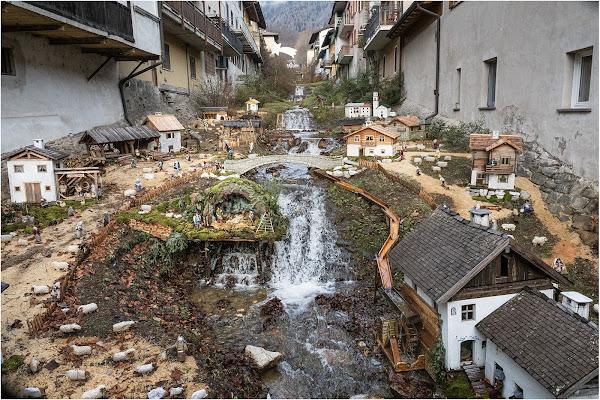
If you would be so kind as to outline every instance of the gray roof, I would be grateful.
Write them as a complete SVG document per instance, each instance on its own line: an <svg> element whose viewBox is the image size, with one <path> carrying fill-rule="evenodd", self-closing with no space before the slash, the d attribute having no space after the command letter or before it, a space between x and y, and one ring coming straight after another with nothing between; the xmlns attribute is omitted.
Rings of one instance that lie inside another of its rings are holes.
<svg viewBox="0 0 600 400"><path fill-rule="evenodd" d="M260 120L245 120L244 121L234 120L224 121L223 124L224 127L240 128L243 127L256 127L254 128L260 127Z"/></svg>
<svg viewBox="0 0 600 400"><path fill-rule="evenodd" d="M143 126L136 126L120 128L98 128L87 131L78 143L85 143L85 139L89 136L98 144L102 144L119 142L133 140L160 138L160 133L145 125Z"/></svg>
<svg viewBox="0 0 600 400"><path fill-rule="evenodd" d="M228 107L202 107L202 111L206 112L217 111L228 111Z"/></svg>
<svg viewBox="0 0 600 400"><path fill-rule="evenodd" d="M363 125L365 122L365 118L355 118L353 119L344 119L338 120L336 121L336 125L346 126Z"/></svg>
<svg viewBox="0 0 600 400"><path fill-rule="evenodd" d="M456 212L440 207L422 222L390 251L389 258L393 266L409 276L425 293L435 301L445 301L457 291L457 285L485 261L484 267L488 263L487 259L500 253L509 243L509 239L505 234L474 223L461 217Z"/></svg>
<svg viewBox="0 0 600 400"><path fill-rule="evenodd" d="M598 327L536 290L527 287L486 317L476 325L479 330L551 393L556 397L567 397L573 386L583 380L582 384L598 375Z"/></svg>
<svg viewBox="0 0 600 400"><path fill-rule="evenodd" d="M7 159L11 158L23 152L24 151L29 150L42 156L54 160L59 160L67 157L68 155L57 150L50 148L46 147L42 149L37 147L33 145L30 145L23 148L17 150L10 153L6 156Z"/></svg>
<svg viewBox="0 0 600 400"><path fill-rule="evenodd" d="M366 103L349 103L345 104L345 107L359 107L365 104Z"/></svg>

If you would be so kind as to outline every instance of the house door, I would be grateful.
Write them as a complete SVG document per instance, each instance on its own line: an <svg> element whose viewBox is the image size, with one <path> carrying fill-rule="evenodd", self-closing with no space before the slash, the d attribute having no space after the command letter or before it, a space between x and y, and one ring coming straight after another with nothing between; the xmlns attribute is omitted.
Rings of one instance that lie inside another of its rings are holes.
<svg viewBox="0 0 600 400"><path fill-rule="evenodd" d="M29 203L40 203L41 201L41 192L40 183L25 183L26 198L26 202Z"/></svg>
<svg viewBox="0 0 600 400"><path fill-rule="evenodd" d="M359 157L364 156L364 150L365 149L361 148L359 150Z"/></svg>
<svg viewBox="0 0 600 400"><path fill-rule="evenodd" d="M474 341L472 340L469 340L461 342L460 347L460 358L461 364L463 363L472 362L473 360L473 345Z"/></svg>

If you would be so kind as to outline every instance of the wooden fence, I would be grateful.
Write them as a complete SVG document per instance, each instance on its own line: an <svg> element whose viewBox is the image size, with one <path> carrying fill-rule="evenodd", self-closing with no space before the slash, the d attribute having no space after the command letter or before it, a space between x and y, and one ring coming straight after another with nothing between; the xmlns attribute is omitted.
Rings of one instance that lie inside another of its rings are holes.
<svg viewBox="0 0 600 400"><path fill-rule="evenodd" d="M113 218L109 223L96 232L87 244L87 248L81 249L78 253L75 260L69 264L68 272L59 280L60 284L60 291L59 302L64 300L67 287L70 285L76 270L96 246L100 245L117 226L118 222ZM169 181L149 191L136 199L137 204L143 204L147 202L169 190L178 186L200 178L203 173L212 173L216 172L215 166L185 174L181 177ZM53 302L44 312L26 321L29 334L39 331L57 308L56 302ZM129 201L127 200L117 212L116 214L120 213L129 209Z"/></svg>
<svg viewBox="0 0 600 400"><path fill-rule="evenodd" d="M427 193L421 189L419 185L408 180L399 175L391 173L384 168L381 163L374 162L370 161L360 160L359 162L359 166L368 168L373 169L382 173L391 180L400 184L412 192L416 194L426 203L433 209L437 209L437 205L432 197Z"/></svg>

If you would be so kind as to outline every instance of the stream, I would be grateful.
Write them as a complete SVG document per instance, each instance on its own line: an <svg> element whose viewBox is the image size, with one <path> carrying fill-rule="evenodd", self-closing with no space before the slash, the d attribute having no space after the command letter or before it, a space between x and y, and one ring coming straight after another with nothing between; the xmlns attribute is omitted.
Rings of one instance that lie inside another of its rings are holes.
<svg viewBox="0 0 600 400"><path fill-rule="evenodd" d="M201 309L209 315L222 345L241 350L248 344L263 347L268 350L283 353L283 359L278 366L263 374L262 380L269 387L271 398L308 398L391 397L383 360L364 355L345 327L350 321L347 313L316 305L314 298L318 295L352 291L358 284L348 279L352 276L350 254L337 244L339 237L326 206L326 183L312 178L304 164L285 163L285 168L278 171L281 190L278 199L280 210L290 221L289 229L283 240L276 243L271 266L271 280L265 285L252 284L257 273L255 254L241 245L230 250L223 255L223 273L235 276L237 281L246 284L238 284L232 289L226 289L219 285L201 285L192 297ZM297 108L285 112L286 128L309 144L295 147L288 151L318 154L324 149L318 146L318 133L309 110ZM279 298L284 306L285 315L276 319L275 328L264 330L260 307L275 297ZM259 184L276 178L266 171L269 166L260 167L255 176ZM338 144L330 140L325 151L329 151Z"/></svg>

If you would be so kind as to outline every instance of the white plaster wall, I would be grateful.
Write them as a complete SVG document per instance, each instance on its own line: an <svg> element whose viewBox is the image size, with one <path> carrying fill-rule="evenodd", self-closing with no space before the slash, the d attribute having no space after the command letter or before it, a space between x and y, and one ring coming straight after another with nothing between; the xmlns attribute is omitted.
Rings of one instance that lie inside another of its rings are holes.
<svg viewBox="0 0 600 400"><path fill-rule="evenodd" d="M54 161L48 161L38 160L36 161L19 160L7 162L11 201L18 203L26 202L26 196L25 183L40 183L41 197L50 202L57 200L54 170ZM14 165L24 165L24 173L14 173ZM37 172L37 165L46 165L47 172ZM20 192L15 192L15 186L20 186ZM50 191L45 191L45 186L50 186Z"/></svg>
<svg viewBox="0 0 600 400"><path fill-rule="evenodd" d="M483 366L485 362L485 349L482 349L481 342L486 338L476 329L475 325L499 307L516 295L516 293L512 294L471 299L450 302L442 306L447 309L442 313L443 323L443 334L442 338L446 352L446 367L449 369L460 369L460 343L467 340L475 340L473 347L473 359L475 364L479 366ZM475 320L461 321L461 311L462 305L475 304ZM553 289L541 291L552 299ZM452 308L456 308L456 314L452 315Z"/></svg>
<svg viewBox="0 0 600 400"><path fill-rule="evenodd" d="M512 174L508 175L508 182L506 183L500 183L498 180L499 175L497 174L489 174L487 175L488 179L488 188L493 189L497 189L512 190L514 189L515 181L515 174Z"/></svg>
<svg viewBox="0 0 600 400"><path fill-rule="evenodd" d="M161 152L165 153L169 153L169 146L173 146L173 151L176 152L181 149L181 131L173 131L174 135L172 139L167 139L167 132L160 132L160 138Z"/></svg>
<svg viewBox="0 0 600 400"><path fill-rule="evenodd" d="M350 144L348 144L347 147L347 156L352 157L358 157L359 155L359 150L361 147L360 145Z"/></svg>
<svg viewBox="0 0 600 400"><path fill-rule="evenodd" d="M502 394L504 398L508 398L513 395L516 388L515 384L519 386L523 391L523 398L537 398L546 399L555 397L513 360L509 357L490 340L487 340L485 363L485 376L492 384L496 383L494 379L495 365L496 362L503 370L505 377Z"/></svg>
<svg viewBox="0 0 600 400"><path fill-rule="evenodd" d="M133 1L133 11L132 18L135 43L135 47L148 52L159 55L161 54L161 41L160 24L158 20L158 5L156 1ZM154 16L157 20L152 19L135 10L135 8L139 8Z"/></svg>
<svg viewBox="0 0 600 400"><path fill-rule="evenodd" d="M464 2L452 10L444 3L441 24L440 98L439 115L463 121L471 121L483 113L487 126L504 134L521 134L526 142L534 142L572 168L574 174L592 181L598 182L598 86L598 57L600 50L598 36L598 2ZM435 68L435 22L423 32L405 45L403 62L407 99L434 110ZM594 48L590 98L591 113L557 113L557 109L563 108L563 88L570 80L567 53L591 46ZM496 110L480 111L487 88L484 61L494 57L498 59ZM460 111L454 111L456 99L457 68L461 68Z"/></svg>
<svg viewBox="0 0 600 400"><path fill-rule="evenodd" d="M80 48L75 46L50 46L47 39L35 37L29 34L3 33L2 38L2 47L12 47L14 52L16 76L1 75L1 92L2 152L14 150L32 142L36 138L42 138L47 141L103 125L113 124L123 118L123 111L118 86L118 73L116 63L112 60L91 80L87 82L87 78L106 58L92 54L82 54Z"/></svg>
<svg viewBox="0 0 600 400"><path fill-rule="evenodd" d="M363 117L370 117L371 115L371 107L360 107L360 116Z"/></svg>

